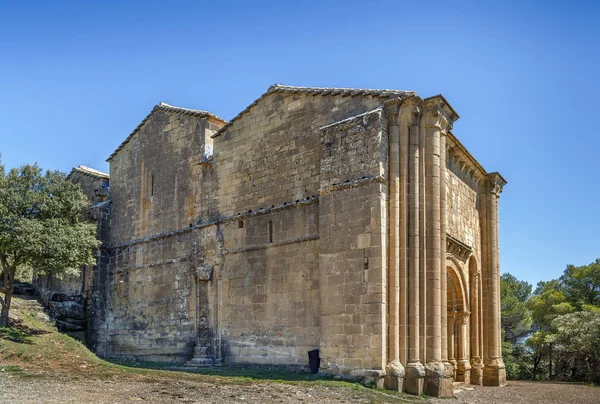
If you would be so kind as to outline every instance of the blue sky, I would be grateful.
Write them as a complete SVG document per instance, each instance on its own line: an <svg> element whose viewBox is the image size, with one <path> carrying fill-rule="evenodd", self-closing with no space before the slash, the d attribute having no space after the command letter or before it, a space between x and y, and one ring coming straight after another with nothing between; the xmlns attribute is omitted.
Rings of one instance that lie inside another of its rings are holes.
<svg viewBox="0 0 600 404"><path fill-rule="evenodd" d="M208 2L162 2L0 1L0 152L7 167L37 161L42 167L67 171L80 164L107 171L106 158L159 101L182 106L208 110L229 120L273 84L407 89L426 96L442 93L462 117L453 127L456 135L488 171L499 171L509 182L500 199L501 269L533 283L559 276L567 264L583 265L600 256L600 170L598 160L600 145L597 95L600 89L600 1L484 1L420 2L390 1Z"/></svg>

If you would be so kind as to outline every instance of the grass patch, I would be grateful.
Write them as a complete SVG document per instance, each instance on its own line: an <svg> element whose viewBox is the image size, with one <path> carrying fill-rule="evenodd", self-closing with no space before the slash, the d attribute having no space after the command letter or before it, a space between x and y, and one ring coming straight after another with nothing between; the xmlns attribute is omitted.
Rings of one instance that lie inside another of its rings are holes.
<svg viewBox="0 0 600 404"><path fill-rule="evenodd" d="M7 366L0 366L0 372L5 372L9 373L22 372L22 371L21 367L13 365L9 365Z"/></svg>
<svg viewBox="0 0 600 404"><path fill-rule="evenodd" d="M15 297L12 313L17 319L12 321L10 327L0 328L0 371L24 378L35 377L46 377L53 380L62 378L70 381L85 380L108 380L175 383L180 381L243 385L257 383L282 383L300 385L307 388L319 386L342 389L350 395L366 398L372 402L413 402L419 398L400 393L374 388L366 388L357 383L316 375L306 372L293 371L275 367L226 366L192 370L182 369L171 363L148 362L133 360L121 360L110 362L101 359L87 349L84 345L68 336L57 332L53 324L45 317L39 303L35 301Z"/></svg>

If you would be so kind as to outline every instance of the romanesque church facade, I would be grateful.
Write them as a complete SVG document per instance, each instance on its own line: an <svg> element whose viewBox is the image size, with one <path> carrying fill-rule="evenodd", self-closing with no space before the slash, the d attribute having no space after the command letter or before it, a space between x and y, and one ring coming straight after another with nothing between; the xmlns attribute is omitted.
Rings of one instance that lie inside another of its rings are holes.
<svg viewBox="0 0 600 404"><path fill-rule="evenodd" d="M320 349L320 372L371 380L390 389L441 396L452 395L452 380L503 386L506 377L501 352L498 228L498 200L505 182L500 173L487 173L450 130L458 115L442 95L424 98L407 91L273 86L228 123L212 113L158 104L110 157L110 198L94 205L102 246L88 283L88 342L100 357L139 359L201 366L227 364L306 366L308 350Z"/></svg>

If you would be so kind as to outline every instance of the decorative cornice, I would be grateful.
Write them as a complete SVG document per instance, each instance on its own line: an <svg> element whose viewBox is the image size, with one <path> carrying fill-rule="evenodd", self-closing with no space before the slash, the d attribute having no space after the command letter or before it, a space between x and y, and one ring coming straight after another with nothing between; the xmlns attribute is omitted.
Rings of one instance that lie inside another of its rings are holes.
<svg viewBox="0 0 600 404"><path fill-rule="evenodd" d="M355 188L369 184L374 183L387 184L387 180L381 176L366 176L359 179L347 180L343 182L337 183L333 183L332 185L324 187L319 191L319 195L324 195L328 194L332 192L346 189Z"/></svg>
<svg viewBox="0 0 600 404"><path fill-rule="evenodd" d="M471 246L466 245L459 240L448 234L446 234L446 244L447 252L450 253L456 257L465 260L470 256L473 250Z"/></svg>

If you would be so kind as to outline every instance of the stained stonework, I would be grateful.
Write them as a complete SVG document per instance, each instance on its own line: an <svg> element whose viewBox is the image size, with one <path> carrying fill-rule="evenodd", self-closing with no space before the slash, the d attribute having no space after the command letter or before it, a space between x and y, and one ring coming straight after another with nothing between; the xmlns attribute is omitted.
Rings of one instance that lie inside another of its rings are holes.
<svg viewBox="0 0 600 404"><path fill-rule="evenodd" d="M396 390L444 396L452 394L452 380L500 385L505 383L499 341L499 281L497 223L498 195L505 182L499 174L487 174L450 131L458 115L441 95L423 100L411 91L305 88L275 85L228 123L210 113L159 104L110 157L111 196L100 221L103 244L93 279L90 326L94 350L103 357L130 357L200 366L223 364L256 364L305 367L308 350L320 349L321 372L368 381Z"/></svg>

